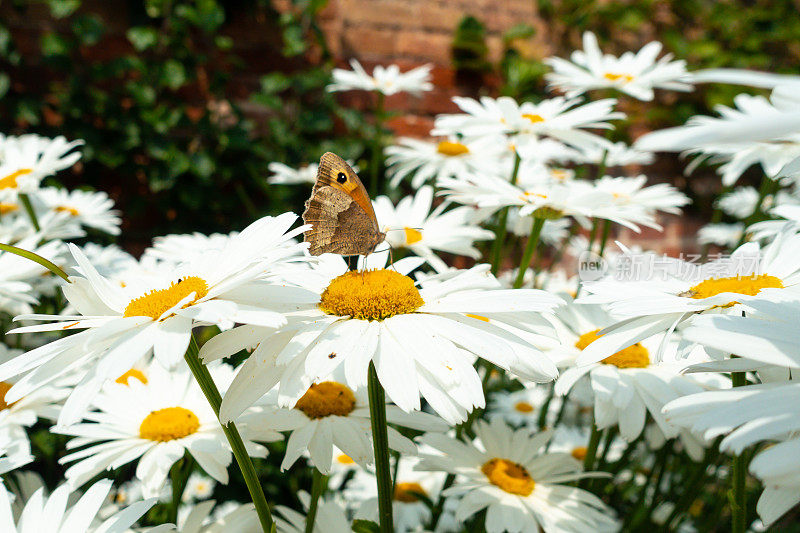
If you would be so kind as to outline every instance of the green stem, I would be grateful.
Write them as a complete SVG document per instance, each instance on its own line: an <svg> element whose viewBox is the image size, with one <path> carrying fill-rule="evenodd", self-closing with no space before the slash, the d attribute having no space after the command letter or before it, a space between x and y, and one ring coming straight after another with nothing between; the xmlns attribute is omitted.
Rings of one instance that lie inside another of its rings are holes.
<svg viewBox="0 0 800 533"><path fill-rule="evenodd" d="M501 265L502 253L507 231L507 224L509 207L505 207L499 212L498 224L495 230L495 239L492 245L491 254L491 271L493 275L497 274ZM518 153L515 152L514 164L510 180L511 184L516 184L517 182L521 159Z"/></svg>
<svg viewBox="0 0 800 533"><path fill-rule="evenodd" d="M393 533L392 500L393 500L388 441L388 431L386 415L385 392L378 378L374 363L370 362L368 374L368 387L370 414L375 460L378 495L379 519L381 533Z"/></svg>
<svg viewBox="0 0 800 533"><path fill-rule="evenodd" d="M187 452L183 458L174 464L170 471L171 486L172 492L172 498L171 505L169 509L169 516L167 521L176 525L180 503L189 477L193 468L193 457Z"/></svg>
<svg viewBox="0 0 800 533"><path fill-rule="evenodd" d="M37 232L41 230L38 220L30 200L28 194L24 193L20 193L19 198L26 212L29 217L34 228Z"/></svg>
<svg viewBox="0 0 800 533"><path fill-rule="evenodd" d="M375 135L373 141L370 164L370 192L373 199L380 193L380 169L382 161L383 151L383 140L382 142L384 113L385 95L378 90L376 107L374 116L375 124Z"/></svg>
<svg viewBox="0 0 800 533"><path fill-rule="evenodd" d="M663 525L663 532L672 531L672 527L673 522L691 507L692 503L696 500L705 484L704 482L710 465L715 463L719 455L719 447L722 437L719 437L706 451L702 464L697 466L683 486L684 491L680 498L676 503L668 518Z"/></svg>
<svg viewBox="0 0 800 533"><path fill-rule="evenodd" d="M525 273L527 271L538 244L541 231L546 220L545 218L538 217L534 217L530 235L529 235L525 250L524 251L513 287L515 288L519 288L523 285Z"/></svg>
<svg viewBox="0 0 800 533"><path fill-rule="evenodd" d="M599 250L599 254L600 259L602 259L610 233L611 227L611 220L604 220L601 244Z"/></svg>
<svg viewBox="0 0 800 533"><path fill-rule="evenodd" d="M594 422L592 424L591 434L589 442L587 446L587 451L584 460L584 472L589 472L593 469L601 434ZM578 486L582 488L588 481L586 478L579 481Z"/></svg>
<svg viewBox="0 0 800 533"><path fill-rule="evenodd" d="M305 533L312 533L314 529L319 500L326 489L328 480L326 475L322 474L318 469L314 468L313 473L312 488L310 505L306 519L305 529Z"/></svg>
<svg viewBox="0 0 800 533"><path fill-rule="evenodd" d="M45 258L33 252L10 245L4 244L0 244L0 251L8 252L17 255L35 262L41 265L68 282L70 282L67 274L59 267Z"/></svg>
<svg viewBox="0 0 800 533"><path fill-rule="evenodd" d="M730 499L732 519L732 533L744 533L747 527L746 518L747 503L746 498L746 480L747 456L743 453L732 458L730 479L731 485ZM745 372L732 372L732 387L738 387L745 386L747 383Z"/></svg>
<svg viewBox="0 0 800 533"><path fill-rule="evenodd" d="M230 422L226 425L221 424L224 433L228 441L241 472L257 512L263 533L274 533L275 527L267 502L251 459L247 452L245 445L234 422ZM199 359L199 349L193 337L184 357L194 377L218 418L222 399L219 391L208 369Z"/></svg>

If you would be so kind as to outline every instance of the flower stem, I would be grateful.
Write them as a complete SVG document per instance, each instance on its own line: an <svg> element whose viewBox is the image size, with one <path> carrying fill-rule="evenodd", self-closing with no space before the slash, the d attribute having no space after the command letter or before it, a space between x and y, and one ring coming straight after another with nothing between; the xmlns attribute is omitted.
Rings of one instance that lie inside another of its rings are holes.
<svg viewBox="0 0 800 533"><path fill-rule="evenodd" d="M226 425L221 424L224 433L231 447L234 456L242 474L258 515L263 533L274 533L275 527L267 502L254 467L240 434L234 422L230 422ZM199 349L193 336L184 358L194 377L218 418L222 397L208 369L199 359Z"/></svg>
<svg viewBox="0 0 800 533"><path fill-rule="evenodd" d="M509 207L506 206L500 211L498 219L498 224L495 231L495 239L492 246L491 253L491 270L492 274L496 275L499 269L502 258L502 252L507 230L507 224ZM512 184L516 184L521 161L520 156L515 151L515 157L514 164L510 181Z"/></svg>
<svg viewBox="0 0 800 533"><path fill-rule="evenodd" d="M601 433L593 421L591 430L590 439L587 448L586 454L584 458L584 472L589 472L593 469L598 447L600 441ZM588 479L583 479L579 481L579 487L583 488L586 483L588 483Z"/></svg>
<svg viewBox="0 0 800 533"><path fill-rule="evenodd" d="M732 458L730 479L731 481L731 491L729 495L732 519L732 525L731 529L732 533L744 533L747 525L746 520L746 512L747 506L746 495L746 479L747 459L744 453ZM745 386L747 383L745 372L732 372L732 387L738 387Z"/></svg>
<svg viewBox="0 0 800 533"><path fill-rule="evenodd" d="M604 220L603 230L602 235L602 240L600 246L598 255L601 260L603 256L610 233L611 227L611 220Z"/></svg>
<svg viewBox="0 0 800 533"><path fill-rule="evenodd" d="M312 488L310 505L306 519L305 529L305 533L312 533L314 529L319 500L326 489L328 480L326 475L322 474L318 469L314 468L313 473Z"/></svg>
<svg viewBox="0 0 800 533"><path fill-rule="evenodd" d="M0 244L0 251L8 252L33 261L41 265L68 282L70 281L66 273L59 267L45 258L33 252L10 245L4 244Z"/></svg>
<svg viewBox="0 0 800 533"><path fill-rule="evenodd" d="M184 457L174 464L170 471L171 486L172 492L172 498L171 505L169 509L169 514L168 521L174 524L177 524L178 509L189 477L194 467L194 462L192 457L189 453L185 453Z"/></svg>
<svg viewBox="0 0 800 533"><path fill-rule="evenodd" d="M29 217L34 228L37 232L41 230L38 220L30 200L28 194L24 193L20 193L19 198L26 212Z"/></svg>
<svg viewBox="0 0 800 533"><path fill-rule="evenodd" d="M380 531L384 533L393 533L392 501L393 497L389 457L388 438L388 430L386 416L385 392L378 378L374 363L370 362L368 373L368 387L370 415L376 471L378 498Z"/></svg>
<svg viewBox="0 0 800 533"><path fill-rule="evenodd" d="M524 251L513 287L515 288L519 288L523 285L525 273L527 271L537 247L542 228L546 220L545 218L538 217L534 217L530 235L529 235L525 250Z"/></svg>

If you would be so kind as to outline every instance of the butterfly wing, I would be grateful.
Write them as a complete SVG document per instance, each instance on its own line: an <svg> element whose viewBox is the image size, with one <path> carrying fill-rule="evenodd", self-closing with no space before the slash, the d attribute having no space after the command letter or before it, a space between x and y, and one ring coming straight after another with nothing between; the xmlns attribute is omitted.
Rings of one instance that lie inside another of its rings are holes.
<svg viewBox="0 0 800 533"><path fill-rule="evenodd" d="M319 255L323 253L336 253L342 255L366 255L372 252L378 244L384 240L385 234L381 233L367 192L357 175L343 159L333 153L327 153L322 156L316 182L310 199L306 203L306 209L303 215L304 222L313 226L305 234L305 240L311 244L309 250L312 255Z"/></svg>

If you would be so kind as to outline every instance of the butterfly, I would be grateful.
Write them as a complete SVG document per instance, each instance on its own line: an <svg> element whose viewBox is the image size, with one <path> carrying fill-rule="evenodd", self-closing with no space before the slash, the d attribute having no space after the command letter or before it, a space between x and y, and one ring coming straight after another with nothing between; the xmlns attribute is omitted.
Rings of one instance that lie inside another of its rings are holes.
<svg viewBox="0 0 800 533"><path fill-rule="evenodd" d="M327 151L321 158L315 184L302 216L305 223L313 226L304 233L304 240L310 243L309 252L314 256L326 253L336 253L344 256L359 255L365 256L373 252L379 243L384 241L386 234L381 232L368 193L357 175L345 161L337 155Z"/></svg>

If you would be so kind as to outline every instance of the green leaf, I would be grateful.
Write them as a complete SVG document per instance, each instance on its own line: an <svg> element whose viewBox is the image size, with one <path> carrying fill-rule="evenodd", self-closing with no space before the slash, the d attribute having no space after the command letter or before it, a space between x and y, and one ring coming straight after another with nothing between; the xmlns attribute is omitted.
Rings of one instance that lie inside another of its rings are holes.
<svg viewBox="0 0 800 533"><path fill-rule="evenodd" d="M75 10L79 8L81 4L80 0L50 0L48 2L52 16L57 19L64 18L72 14Z"/></svg>
<svg viewBox="0 0 800 533"><path fill-rule="evenodd" d="M48 32L43 35L41 39L41 47L43 55L48 56L64 56L68 55L70 47L69 43L62 37L52 32Z"/></svg>
<svg viewBox="0 0 800 533"><path fill-rule="evenodd" d="M0 98L2 98L7 92L10 87L10 78L4 73L0 73Z"/></svg>
<svg viewBox="0 0 800 533"><path fill-rule="evenodd" d="M186 81L186 72L184 67L180 62L170 59L165 62L162 73L162 83L166 84L171 90L176 90L182 86Z"/></svg>
<svg viewBox="0 0 800 533"><path fill-rule="evenodd" d="M157 41L157 33L155 29L150 27L140 26L131 28L127 31L126 36L136 50L140 52L155 45Z"/></svg>
<svg viewBox="0 0 800 533"><path fill-rule="evenodd" d="M354 520L351 528L353 532L358 533L378 533L380 530L379 525L375 522L369 520L359 519Z"/></svg>
<svg viewBox="0 0 800 533"><path fill-rule="evenodd" d="M66 273L59 267L45 258L33 252L10 245L0 243L0 250L20 256L39 264L68 282L70 281Z"/></svg>

